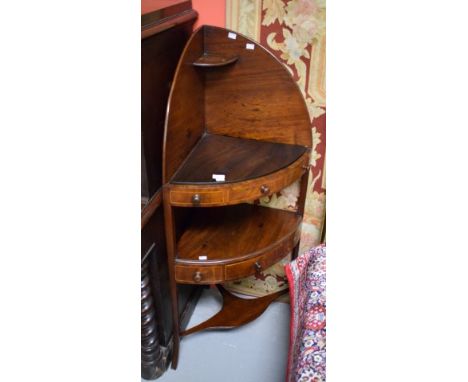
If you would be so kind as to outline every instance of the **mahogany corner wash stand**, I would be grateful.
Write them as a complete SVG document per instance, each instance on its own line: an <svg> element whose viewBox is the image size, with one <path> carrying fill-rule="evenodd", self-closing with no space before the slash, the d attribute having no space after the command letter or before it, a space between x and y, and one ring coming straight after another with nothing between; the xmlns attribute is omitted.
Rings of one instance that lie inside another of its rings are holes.
<svg viewBox="0 0 468 382"><path fill-rule="evenodd" d="M253 41L237 33L219 27L203 26L192 35L185 47L178 64L168 102L163 149L163 198L170 284L172 299L174 337L172 367L177 368L180 337L203 329L236 327L257 318L280 293L252 300L238 298L220 287L224 299L222 310L204 323L182 332L178 318L177 284L217 284L249 276L272 265L292 251L297 256L307 183L311 142L310 120L305 103L298 87L286 68L268 51ZM252 202L282 189L301 178L301 193L297 213L263 207Z"/></svg>

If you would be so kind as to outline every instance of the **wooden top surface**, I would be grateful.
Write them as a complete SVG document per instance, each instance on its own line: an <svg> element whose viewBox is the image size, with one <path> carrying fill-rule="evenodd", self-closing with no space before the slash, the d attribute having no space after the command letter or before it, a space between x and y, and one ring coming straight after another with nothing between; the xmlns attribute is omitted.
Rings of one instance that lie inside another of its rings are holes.
<svg viewBox="0 0 468 382"><path fill-rule="evenodd" d="M177 245L177 261L199 261L199 256L207 256L203 263L218 262L226 263L262 254L275 245L297 231L302 217L292 212L247 204L240 204L227 207L201 208L195 210L191 220L193 222L182 235Z"/></svg>
<svg viewBox="0 0 468 382"><path fill-rule="evenodd" d="M171 180L172 184L217 184L239 182L264 176L286 167L295 161L306 152L306 148L302 146L268 142L210 134L205 134L200 140ZM225 175L225 182L213 180L213 174Z"/></svg>
<svg viewBox="0 0 468 382"><path fill-rule="evenodd" d="M160 11L161 17L165 13L166 15L171 14L192 8L191 4L191 0L141 0L141 15L149 14L150 13Z"/></svg>
<svg viewBox="0 0 468 382"><path fill-rule="evenodd" d="M162 22L166 19L187 11L192 9L191 0L141 0L141 23L142 27L154 23Z"/></svg>

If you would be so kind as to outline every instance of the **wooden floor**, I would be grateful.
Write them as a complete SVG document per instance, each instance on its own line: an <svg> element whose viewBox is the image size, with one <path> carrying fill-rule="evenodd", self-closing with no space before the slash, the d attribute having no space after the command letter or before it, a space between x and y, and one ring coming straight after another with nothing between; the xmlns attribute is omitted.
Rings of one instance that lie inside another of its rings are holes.
<svg viewBox="0 0 468 382"><path fill-rule="evenodd" d="M156 381L167 382L257 382L261 381L278 382L284 382L289 340L289 304L281 302L273 302L265 313L256 320L238 329L227 331L202 332L188 336L182 340L178 367L176 371L170 369ZM209 317L220 309L221 301L217 290L207 289L203 294L191 319L189 326L195 325Z"/></svg>

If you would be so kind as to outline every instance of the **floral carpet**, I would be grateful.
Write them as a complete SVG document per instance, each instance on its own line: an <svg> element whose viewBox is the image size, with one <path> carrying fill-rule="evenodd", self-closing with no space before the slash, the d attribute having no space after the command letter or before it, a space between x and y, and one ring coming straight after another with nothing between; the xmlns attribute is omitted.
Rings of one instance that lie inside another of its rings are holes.
<svg viewBox="0 0 468 382"><path fill-rule="evenodd" d="M290 332L290 344L288 356L287 375L286 382L322 382L326 380L326 260L326 244L313 248L301 255L295 260L285 266L286 273L290 288L291 313Z"/></svg>

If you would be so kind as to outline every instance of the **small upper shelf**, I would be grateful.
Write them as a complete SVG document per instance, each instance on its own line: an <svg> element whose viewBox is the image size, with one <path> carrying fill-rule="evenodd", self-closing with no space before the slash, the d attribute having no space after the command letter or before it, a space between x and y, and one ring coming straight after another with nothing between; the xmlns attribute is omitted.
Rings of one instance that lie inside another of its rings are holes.
<svg viewBox="0 0 468 382"><path fill-rule="evenodd" d="M239 57L238 55L230 56L224 56L224 55L204 53L203 55L199 57L196 61L193 62L193 65L197 67L216 67L225 66L233 63L237 61Z"/></svg>
<svg viewBox="0 0 468 382"><path fill-rule="evenodd" d="M306 152L306 148L302 146L254 140L210 134L205 134L200 140L171 180L172 184L211 184L240 182L264 176L282 169L294 162ZM220 175L222 180L215 180L213 175Z"/></svg>

